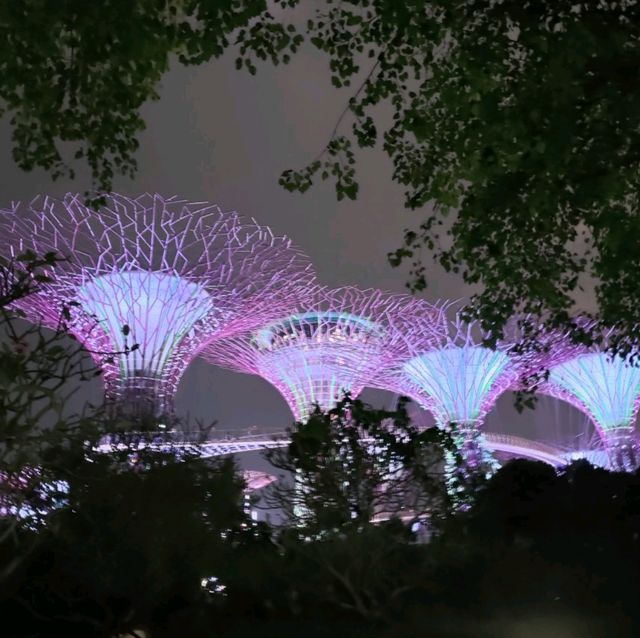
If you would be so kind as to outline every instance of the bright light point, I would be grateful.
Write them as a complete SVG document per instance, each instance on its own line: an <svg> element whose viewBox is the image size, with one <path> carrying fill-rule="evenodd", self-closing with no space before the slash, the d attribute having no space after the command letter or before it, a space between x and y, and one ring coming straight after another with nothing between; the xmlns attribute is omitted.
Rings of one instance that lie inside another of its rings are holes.
<svg viewBox="0 0 640 638"><path fill-rule="evenodd" d="M219 578L214 576L203 578L201 580L201 588L205 590L208 593L213 595L217 594L218 595L226 596L225 590L227 586L220 583Z"/></svg>

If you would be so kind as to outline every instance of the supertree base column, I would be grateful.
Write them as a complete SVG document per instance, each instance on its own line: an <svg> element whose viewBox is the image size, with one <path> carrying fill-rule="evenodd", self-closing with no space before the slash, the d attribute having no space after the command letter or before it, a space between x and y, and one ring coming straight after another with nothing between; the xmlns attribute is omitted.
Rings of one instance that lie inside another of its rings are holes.
<svg viewBox="0 0 640 638"><path fill-rule="evenodd" d="M613 471L624 471L631 472L635 471L638 467L640 459L638 447L638 441L633 428L618 428L605 434L604 437L605 444L609 458L610 466Z"/></svg>
<svg viewBox="0 0 640 638"><path fill-rule="evenodd" d="M481 445L481 435L476 423L457 423L450 426L449 430L453 437L463 458L465 467L471 472L476 471L482 464L483 451Z"/></svg>
<svg viewBox="0 0 640 638"><path fill-rule="evenodd" d="M28 250L39 256L54 254L59 260L48 269L36 295L22 299L20 308L27 319L57 330L62 320L71 335L84 345L103 374L109 410L119 412L123 417L158 416L173 412L173 401L181 378L189 363L213 340L253 330L286 313L307 298L307 287L316 280L308 258L292 245L288 238L274 236L270 229L211 204L145 194L133 199L115 194L101 194L101 207L89 208L81 195L67 194L64 198L37 198L27 206L0 211L0 254L13 259Z"/></svg>
<svg viewBox="0 0 640 638"><path fill-rule="evenodd" d="M105 404L112 417L147 418L173 417L174 413L173 395L175 394L175 389L163 379L159 379L148 376L140 376L119 380L114 384L106 384Z"/></svg>
<svg viewBox="0 0 640 638"><path fill-rule="evenodd" d="M468 508L473 496L470 492L477 483L489 478L500 466L489 450L484 446L484 438L477 422L455 423L445 428L452 435L462 459L462 464L458 467L454 454L445 452L445 479L447 488L456 508L463 510Z"/></svg>
<svg viewBox="0 0 640 638"><path fill-rule="evenodd" d="M453 437L456 443L462 457L465 470L467 474L479 473L483 473L489 476L497 469L498 465L494 458L484 445L484 439L479 424L475 422L453 424L447 429Z"/></svg>

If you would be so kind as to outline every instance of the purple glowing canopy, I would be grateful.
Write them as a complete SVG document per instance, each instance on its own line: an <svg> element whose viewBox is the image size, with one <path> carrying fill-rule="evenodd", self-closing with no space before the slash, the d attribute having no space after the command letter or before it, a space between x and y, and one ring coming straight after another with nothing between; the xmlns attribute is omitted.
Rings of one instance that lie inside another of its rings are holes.
<svg viewBox="0 0 640 638"><path fill-rule="evenodd" d="M521 387L535 390L567 402L581 411L591 419L608 453L610 466L616 469L635 469L638 460L635 421L640 405L640 368L618 356L612 356L607 350L610 331L599 332L597 324L587 318L578 316L574 319L576 327L587 335L599 334L601 345L588 347L568 332L546 331L538 334L531 349L520 353L520 367L522 372ZM583 454L601 465L603 453L592 446ZM527 321L536 321L529 317Z"/></svg>
<svg viewBox="0 0 640 638"><path fill-rule="evenodd" d="M306 420L315 403L325 410L332 408L345 391L356 397L375 375L391 361L400 356L405 343L393 326L395 316L405 315L411 317L422 316L426 322L436 317L437 313L431 305L404 295L389 295L377 290L360 290L351 286L335 290L318 288L309 302L277 320L267 323L259 329L236 337L212 342L203 355L212 363L238 371L259 375L274 385L284 397L297 420Z"/></svg>
<svg viewBox="0 0 640 638"><path fill-rule="evenodd" d="M437 425L442 428L454 427L459 446L467 464L473 467L496 464L485 450L480 431L484 417L502 392L513 386L518 376L516 362L509 356L510 342L498 342L493 349L483 345L487 336L475 323L465 323L457 312L453 321L447 319L447 304L439 306L440 320L427 322L420 319L410 322L403 318L396 327L397 331L402 334L407 346L405 356L396 359L376 380L376 387L391 390L410 397L434 415Z"/></svg>
<svg viewBox="0 0 640 638"><path fill-rule="evenodd" d="M615 469L635 469L640 461L635 423L640 405L640 367L602 351L592 351L580 355L551 367L547 382L541 387L542 391L568 402L589 416L603 440L609 454L611 466Z"/></svg>
<svg viewBox="0 0 640 638"><path fill-rule="evenodd" d="M406 357L398 360L382 375L378 383L378 387L387 387L410 397L432 413L440 427L452 423L467 426L479 424L501 393L513 385L517 376L517 367L509 355L508 343L498 343L495 349L482 345L484 336L476 325L466 323L457 315L453 321L447 321L445 316L446 308L442 307L441 311L446 330L439 340L434 343L433 324L420 320L399 327L408 345Z"/></svg>
<svg viewBox="0 0 640 638"><path fill-rule="evenodd" d="M191 360L211 340L258 326L297 305L315 279L308 258L292 246L288 237L275 237L268 228L212 205L146 194L134 199L110 193L98 211L87 207L79 195L67 195L63 199L37 198L27 207L16 206L0 215L0 246L4 255L16 256L29 248L39 256L52 250L65 259L52 268L53 283L43 283L39 292L19 304L29 318L51 326L59 324L66 304L73 302L68 328L86 346L102 369L108 398L117 400L121 405L159 412L170 411L180 377ZM108 353L121 352L134 343L139 349L112 357Z"/></svg>

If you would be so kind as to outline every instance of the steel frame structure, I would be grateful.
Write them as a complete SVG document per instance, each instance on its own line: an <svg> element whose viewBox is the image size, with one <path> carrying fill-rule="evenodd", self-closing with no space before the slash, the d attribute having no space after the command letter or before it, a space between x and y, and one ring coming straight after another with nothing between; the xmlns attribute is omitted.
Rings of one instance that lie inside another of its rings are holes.
<svg viewBox="0 0 640 638"><path fill-rule="evenodd" d="M640 367L627 362L617 356L613 356L603 351L592 351L551 367L548 379L541 387L541 391L569 403L583 412L591 419L603 442L609 458L609 464L612 469L620 471L634 471L640 463L640 453L635 423L640 406Z"/></svg>
<svg viewBox="0 0 640 638"><path fill-rule="evenodd" d="M521 437L487 432L485 436L485 444L488 450L507 453L519 457L528 458L545 462L554 467L559 468L578 458L583 458L585 453L569 453L565 450L552 445L542 443ZM184 441L183 445L192 449L197 449L202 456L206 458L286 447L291 442L286 431L276 432L260 433L248 436L228 437L195 443L189 440ZM104 443L98 449L104 452L110 452L113 448L112 444ZM181 446L180 440L176 440L171 444Z"/></svg>
<svg viewBox="0 0 640 638"><path fill-rule="evenodd" d="M406 343L395 327L395 320L401 316L420 317L426 322L439 320L439 311L429 304L405 295L392 295L376 290L361 290L354 287L336 289L318 288L309 303L300 306L292 313L266 324L258 330L240 336L213 342L204 351L204 357L210 362L233 370L259 375L276 387L285 399L298 422L306 420L316 404L324 411L332 408L346 391L355 397L384 368L401 356Z"/></svg>
<svg viewBox="0 0 640 638"><path fill-rule="evenodd" d="M4 255L15 258L29 249L39 256L52 251L62 258L49 273L53 281L38 284L38 292L17 303L29 319L51 327L65 324L73 335L86 346L103 373L106 396L111 404L129 413L171 413L178 384L188 364L209 341L261 325L300 303L315 279L310 262L286 237L275 237L270 229L214 205L146 194L134 199L115 194L104 195L101 207L95 211L84 203L82 196L70 194L61 199L37 198L28 206L13 205L11 209L0 212L0 248Z"/></svg>
<svg viewBox="0 0 640 638"><path fill-rule="evenodd" d="M452 426L460 445L463 456L470 467L477 467L484 462L483 445L480 428L486 413L492 408L500 394L514 385L518 375L516 363L509 356L510 343L498 342L495 350L482 345L486 336L476 324L464 322L457 311L452 321L446 319L447 306L441 307L441 320L436 326L446 326L440 338L434 332L434 324L420 320L412 322L402 321L397 327L407 345L404 357L398 359L376 379L376 387L407 395L433 414L439 427L448 428Z"/></svg>

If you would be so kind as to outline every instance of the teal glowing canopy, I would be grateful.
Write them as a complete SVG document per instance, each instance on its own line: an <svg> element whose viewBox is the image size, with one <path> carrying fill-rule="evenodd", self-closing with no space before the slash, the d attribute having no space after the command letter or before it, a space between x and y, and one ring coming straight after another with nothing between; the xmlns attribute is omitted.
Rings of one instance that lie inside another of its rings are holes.
<svg viewBox="0 0 640 638"><path fill-rule="evenodd" d="M405 375L418 390L418 401L422 396L425 406L433 412L436 419L440 424L457 423L471 423L480 420L495 401L498 395L504 390L503 377L510 367L510 359L504 351L490 349L479 345L451 345L414 356L404 364L403 369Z"/></svg>
<svg viewBox="0 0 640 638"><path fill-rule="evenodd" d="M605 432L621 428L629 428L633 427L638 409L640 397L640 368L629 364L618 356L612 357L606 353L598 352L580 356L551 368L549 376L549 389L554 393L588 414L599 429Z"/></svg>
<svg viewBox="0 0 640 638"><path fill-rule="evenodd" d="M78 288L76 299L85 311L93 315L110 340L113 351L124 353L127 345L137 344L138 348L127 354L119 354L118 359L122 378L140 376L161 378L166 363L181 340L192 332L197 323L209 315L213 309L212 299L201 284L184 280L178 276L155 272L133 271L123 271L93 278ZM123 334L123 326L128 326L128 335Z"/></svg>
<svg viewBox="0 0 640 638"><path fill-rule="evenodd" d="M433 306L405 295L389 295L377 290L361 290L350 286L336 290L318 289L308 305L300 305L295 312L265 325L254 333L213 342L205 349L205 358L214 363L231 369L259 375L274 385L284 397L297 420L305 421L316 403L324 410L332 408L345 391L355 396L391 361L401 358L405 344L400 332L395 329L394 317L423 315L425 320L434 319L435 313Z"/></svg>

